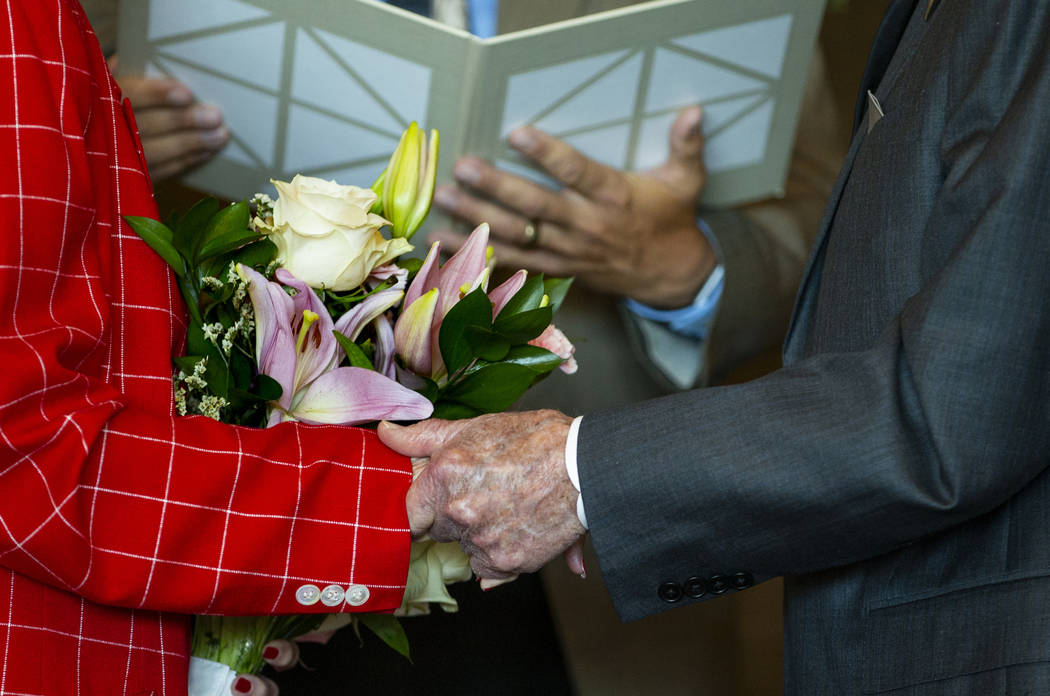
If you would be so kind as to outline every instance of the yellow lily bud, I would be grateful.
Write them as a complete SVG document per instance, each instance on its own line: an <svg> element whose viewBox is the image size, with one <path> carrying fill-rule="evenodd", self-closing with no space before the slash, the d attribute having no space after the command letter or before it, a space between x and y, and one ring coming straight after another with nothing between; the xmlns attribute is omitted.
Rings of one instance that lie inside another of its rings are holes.
<svg viewBox="0 0 1050 696"><path fill-rule="evenodd" d="M375 193L377 197L369 211L370 213L382 216L384 204L383 201L383 195L386 179L388 175L389 166L384 169L371 186L371 190Z"/></svg>
<svg viewBox="0 0 1050 696"><path fill-rule="evenodd" d="M414 121L403 134L386 170L373 186L383 202L384 214L391 222L392 236L408 239L418 230L429 211L433 198L436 179L436 167L439 137L437 131L432 131L428 149L426 136Z"/></svg>

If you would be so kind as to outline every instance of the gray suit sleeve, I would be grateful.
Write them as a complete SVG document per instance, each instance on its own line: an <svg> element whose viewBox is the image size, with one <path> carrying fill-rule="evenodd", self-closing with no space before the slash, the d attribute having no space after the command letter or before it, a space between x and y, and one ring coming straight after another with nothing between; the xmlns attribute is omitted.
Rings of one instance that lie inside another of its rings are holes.
<svg viewBox="0 0 1050 696"><path fill-rule="evenodd" d="M975 123L966 136L934 144L945 169L930 177L937 183L928 217L914 224L922 236L922 280L866 347L814 354L760 380L740 386L697 390L583 418L578 458L584 499L605 582L623 619L634 619L669 607L655 591L663 581L741 570L751 571L758 578L816 571L868 559L970 520L1003 504L1046 469L1050 454L1050 273L1046 273L1050 250L1050 141L1044 131L1050 116L1050 56L1042 47L1043 27L1004 22L994 30L1016 32L1008 45L1029 51L1026 61L1009 52L981 53L960 42L971 55L985 55L983 66L953 112L941 116ZM857 263L894 274L892 258L832 258L824 265ZM954 70L952 81L976 71Z"/></svg>

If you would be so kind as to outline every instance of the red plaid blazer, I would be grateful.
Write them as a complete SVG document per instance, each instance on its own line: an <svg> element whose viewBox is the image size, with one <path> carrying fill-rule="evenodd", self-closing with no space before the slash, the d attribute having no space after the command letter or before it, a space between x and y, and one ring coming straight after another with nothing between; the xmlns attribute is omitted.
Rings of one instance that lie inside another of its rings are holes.
<svg viewBox="0 0 1050 696"><path fill-rule="evenodd" d="M173 415L170 358L183 340L186 322L167 266L123 223L121 215L157 215L129 104L123 102L77 0L0 0L0 366L0 695L185 694L190 613L244 614L390 610L400 603L407 571L409 535L403 499L412 475L408 461L388 451L367 430L287 424L261 431ZM302 605L295 597L302 586L356 588L361 605Z"/></svg>

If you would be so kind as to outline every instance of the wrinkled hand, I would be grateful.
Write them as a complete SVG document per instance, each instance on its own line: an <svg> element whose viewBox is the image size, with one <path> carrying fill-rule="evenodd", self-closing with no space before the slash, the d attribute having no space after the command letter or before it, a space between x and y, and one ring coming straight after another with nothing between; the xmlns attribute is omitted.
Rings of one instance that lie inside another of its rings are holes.
<svg viewBox="0 0 1050 696"><path fill-rule="evenodd" d="M196 103L193 93L183 84L174 80L121 74L116 78L123 94L130 100L133 107L151 177L156 182L182 173L208 160L221 150L229 140L230 134L224 123L222 112L217 106ZM109 60L110 70L116 75L118 64L117 55Z"/></svg>
<svg viewBox="0 0 1050 696"><path fill-rule="evenodd" d="M572 419L554 410L486 415L463 421L428 420L406 428L385 422L379 425L378 436L389 447L409 457L429 457L429 462L420 470L407 495L406 503L413 537L427 535L438 541L458 541L471 559L471 568L487 587L497 584L490 581L511 579L520 573L536 571L557 555L575 547L585 532L576 514L577 493L565 470L564 447Z"/></svg>
<svg viewBox="0 0 1050 696"><path fill-rule="evenodd" d="M623 295L657 307L671 308L689 305L716 264L714 252L696 223L696 204L707 178L702 159L701 108L695 106L682 112L670 130L670 159L660 167L642 174L625 173L591 161L561 141L530 127L517 129L509 135L510 144L565 186L558 192L497 169L475 157L462 157L454 167L455 178L472 192L442 185L434 196L437 206L471 226L488 221L498 262L510 268L525 268L555 276L571 276L599 291ZM465 237L445 228L431 235L447 248L457 249ZM524 231L531 220L538 232L531 247Z"/></svg>

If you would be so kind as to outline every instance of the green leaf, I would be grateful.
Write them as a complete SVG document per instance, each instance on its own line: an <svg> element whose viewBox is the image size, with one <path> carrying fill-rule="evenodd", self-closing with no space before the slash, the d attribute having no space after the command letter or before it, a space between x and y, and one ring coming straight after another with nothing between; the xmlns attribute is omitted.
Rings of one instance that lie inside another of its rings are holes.
<svg viewBox="0 0 1050 696"><path fill-rule="evenodd" d="M505 337L512 344L523 344L539 336L551 322L553 318L553 309L548 306L520 312L511 316L506 316L501 312L493 326L494 331Z"/></svg>
<svg viewBox="0 0 1050 696"><path fill-rule="evenodd" d="M231 406L238 414L242 413L252 405L264 403L269 401L247 390L237 387L231 387L229 391L229 395Z"/></svg>
<svg viewBox="0 0 1050 696"><path fill-rule="evenodd" d="M249 267L265 267L271 263L277 254L277 247L270 239L264 238L252 243L238 251L231 260Z"/></svg>
<svg viewBox="0 0 1050 696"><path fill-rule="evenodd" d="M389 166L384 169L371 186L371 188L377 197L369 211L371 214L383 215L384 205L384 199L383 195L389 170Z"/></svg>
<svg viewBox="0 0 1050 696"><path fill-rule="evenodd" d="M466 327L479 327L490 331L492 327L492 305L483 289L478 288L460 300L444 317L439 332L439 345L442 357L451 376L471 362L476 356L465 336Z"/></svg>
<svg viewBox="0 0 1050 696"><path fill-rule="evenodd" d="M201 248L199 259L203 260L231 252L264 238L264 236L247 227L239 231L232 231L210 239Z"/></svg>
<svg viewBox="0 0 1050 696"><path fill-rule="evenodd" d="M536 377L536 372L528 367L511 363L493 363L480 368L445 389L442 398L457 402L483 412L493 413L505 411L532 385Z"/></svg>
<svg viewBox="0 0 1050 696"><path fill-rule="evenodd" d="M242 352L235 349L230 351L229 360L229 366L232 379L232 384L245 389L250 389L254 375L254 356L250 358Z"/></svg>
<svg viewBox="0 0 1050 696"><path fill-rule="evenodd" d="M204 231L208 222L218 211L220 207L219 201L213 197L207 197L197 202L176 224L174 228L174 244L186 259L192 259L195 251L200 246L200 238Z"/></svg>
<svg viewBox="0 0 1050 696"><path fill-rule="evenodd" d="M390 615L365 613L358 615L359 620L390 647L411 662L409 643L404 630L397 618Z"/></svg>
<svg viewBox="0 0 1050 696"><path fill-rule="evenodd" d="M456 420L472 418L482 414L477 410L462 404L448 401L439 401L435 406L433 413L431 417L446 420Z"/></svg>
<svg viewBox="0 0 1050 696"><path fill-rule="evenodd" d="M202 258L205 250L211 250L229 243L231 239L241 238L249 232L250 210L247 201L241 201L220 210L210 218L202 233L198 235L194 258L195 262Z"/></svg>
<svg viewBox="0 0 1050 696"><path fill-rule="evenodd" d="M499 363L520 365L533 371L537 379L550 373L564 362L560 357L548 350L540 347L529 345L512 346L504 358L498 361ZM459 381L494 363L479 360L462 373Z"/></svg>
<svg viewBox="0 0 1050 696"><path fill-rule="evenodd" d="M528 278L520 290L510 299L497 316L497 320L504 319L522 312L538 308L544 294L544 284L542 275L536 275Z"/></svg>
<svg viewBox="0 0 1050 696"><path fill-rule="evenodd" d="M265 401L278 401L283 393L283 389L280 383L268 375L259 373L256 377L256 384L252 392L255 395Z"/></svg>
<svg viewBox="0 0 1050 696"><path fill-rule="evenodd" d="M351 366L375 371L374 366L362 349L342 333L333 329L333 333L337 342L343 349L346 354Z"/></svg>
<svg viewBox="0 0 1050 696"><path fill-rule="evenodd" d="M550 305L555 313L559 310L575 278L569 278L552 278L544 280L544 285L545 293L549 298Z"/></svg>
<svg viewBox="0 0 1050 696"><path fill-rule="evenodd" d="M475 326L467 326L464 334L465 338L475 356L489 362L501 361L507 354L511 346L509 341L499 334L489 329Z"/></svg>
<svg viewBox="0 0 1050 696"><path fill-rule="evenodd" d="M358 345L361 350L369 361L374 364L375 348L372 343L371 339L366 339L363 343Z"/></svg>
<svg viewBox="0 0 1050 696"><path fill-rule="evenodd" d="M200 262L199 271L201 276L214 276L225 282L226 278L226 272L232 262L260 270L265 269L277 255L277 247L269 238L264 237L232 251ZM226 286L232 296L233 290L233 283ZM223 299L229 299L228 295Z"/></svg>
<svg viewBox="0 0 1050 696"><path fill-rule="evenodd" d="M185 275L177 277L176 281L182 296L187 305L192 320L199 324L203 324L203 320L200 308L200 296L198 287L191 276Z"/></svg>
<svg viewBox="0 0 1050 696"><path fill-rule="evenodd" d="M422 266L423 260L415 257L408 258L402 258L397 261L397 265L401 268L407 270L409 273L410 277L414 277Z"/></svg>
<svg viewBox="0 0 1050 696"><path fill-rule="evenodd" d="M560 357L548 350L537 346L525 345L512 347L502 362L506 363L520 365L528 368L538 375L547 374L561 365L563 361Z"/></svg>
<svg viewBox="0 0 1050 696"><path fill-rule="evenodd" d="M173 243L173 233L169 228L158 221L150 218L134 216L124 216L129 225L174 271L180 278L186 275L186 266L185 261L179 253Z"/></svg>

